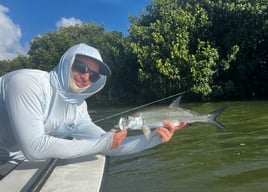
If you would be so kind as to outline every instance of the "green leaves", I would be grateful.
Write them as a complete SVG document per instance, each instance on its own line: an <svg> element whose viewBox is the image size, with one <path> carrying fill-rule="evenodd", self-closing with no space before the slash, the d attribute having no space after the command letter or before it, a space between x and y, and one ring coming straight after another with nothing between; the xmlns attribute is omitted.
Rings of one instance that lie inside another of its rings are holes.
<svg viewBox="0 0 268 192"><path fill-rule="evenodd" d="M154 83L156 78L160 81L160 79L167 79L170 81L179 81L182 79L187 79L187 86L190 86L194 92L206 95L210 93L211 91L209 83L215 71L216 61L218 58L218 54L216 49L212 47L211 43L196 39L205 39L206 36L199 32L210 26L207 13L200 5L191 5L186 3L185 7L179 6L180 1L153 1L153 3L149 8L149 12L146 18L147 22L143 22L143 16L140 20L136 18L130 31L130 37L132 37L132 41L131 46L134 52L137 56L140 67L140 79L150 81L150 78L154 78ZM181 85L185 83L182 81Z"/></svg>
<svg viewBox="0 0 268 192"><path fill-rule="evenodd" d="M153 0L139 17L133 16L129 17L130 22L129 35L125 36L119 31L105 32L104 26L90 23L64 28L35 37L31 43L28 57L21 56L11 61L0 61L1 73L20 68L35 68L49 71L57 64L62 54L73 44L83 42L93 46L100 50L103 58L111 67L112 75L103 91L103 95L98 97L97 100L119 102L125 101L161 98L179 91L189 90L204 99L213 97L230 98L238 97L251 98L252 95L257 96L268 95L268 60L267 56L268 44L268 17L267 2L262 0L186 0Z"/></svg>
<svg viewBox="0 0 268 192"><path fill-rule="evenodd" d="M234 82L240 78L244 83L250 72L255 74L256 68L259 68L257 62L262 63L261 69L265 69L264 76L268 76L267 57L263 54L267 53L267 40L267 15L267 4L260 3L263 1L250 1L212 0L190 0L186 1L182 0L154 0L151 4L147 6L147 12L142 14L141 17L132 17L130 31L131 46L134 53L138 59L140 80L147 83L152 87L157 87L159 93L160 82L164 82L168 84L174 84L178 87L186 90L191 89L194 93L198 93L202 96L207 96L211 94L214 87L220 87L230 82L230 77ZM177 89L172 86L169 86L171 91ZM258 53L254 51L259 49Z"/></svg>
<svg viewBox="0 0 268 192"><path fill-rule="evenodd" d="M211 93L212 90L209 83L213 82L213 76L216 71L217 67L217 62L219 58L218 52L214 47L213 49L209 43L210 42L206 42L198 40L198 46L196 52L196 54L192 55L191 66L190 70L194 84L192 88L193 91L197 93L201 93L202 95L206 96Z"/></svg>

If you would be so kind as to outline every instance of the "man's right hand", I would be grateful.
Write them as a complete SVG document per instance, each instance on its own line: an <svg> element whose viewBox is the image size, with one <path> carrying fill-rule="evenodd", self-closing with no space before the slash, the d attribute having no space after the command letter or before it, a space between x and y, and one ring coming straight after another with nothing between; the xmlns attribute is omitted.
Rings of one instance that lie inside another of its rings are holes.
<svg viewBox="0 0 268 192"><path fill-rule="evenodd" d="M113 137L112 148L117 148L122 142L126 137L127 135L127 130L121 130L123 131L115 132Z"/></svg>

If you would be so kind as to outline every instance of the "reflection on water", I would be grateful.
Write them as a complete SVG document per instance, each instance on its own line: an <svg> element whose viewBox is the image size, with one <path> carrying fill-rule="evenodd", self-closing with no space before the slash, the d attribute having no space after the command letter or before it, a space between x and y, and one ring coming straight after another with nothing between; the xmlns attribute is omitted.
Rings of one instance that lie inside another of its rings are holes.
<svg viewBox="0 0 268 192"><path fill-rule="evenodd" d="M146 151L137 154L121 157L111 158L109 170L104 191L107 192L143 191L152 192L175 192L179 191L186 192L200 192L205 191L230 192L234 191L253 192L266 191L268 188L268 101L252 101L250 102L230 102L193 104L182 104L182 107L187 108L202 113L206 113L212 111L220 106L227 106L226 110L217 119L226 126L226 131L220 130L210 125L198 123L188 126L184 129L176 133L172 140L168 143ZM97 113L93 115L94 118L108 116L119 111L127 110L122 108L111 109L97 109ZM100 122L100 125L107 129L116 123L117 119L113 118Z"/></svg>

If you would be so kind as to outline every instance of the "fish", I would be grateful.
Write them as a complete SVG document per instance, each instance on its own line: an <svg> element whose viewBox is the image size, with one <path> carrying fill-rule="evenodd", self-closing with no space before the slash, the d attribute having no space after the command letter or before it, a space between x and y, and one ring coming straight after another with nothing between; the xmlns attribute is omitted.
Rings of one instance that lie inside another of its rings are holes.
<svg viewBox="0 0 268 192"><path fill-rule="evenodd" d="M120 118L116 127L121 130L126 130L124 129L133 130L142 130L146 138L149 139L151 134L151 129L164 126L163 123L164 120L170 120L175 126L180 124L181 122L185 121L189 124L197 122L208 123L217 127L221 129L225 129L224 125L215 119L224 111L226 107L221 107L207 114L202 114L186 109L180 107L180 103L182 96L180 96L172 102L168 107L164 108L163 107L159 108L153 108L149 110L145 110L141 112L136 112L135 114L123 117Z"/></svg>

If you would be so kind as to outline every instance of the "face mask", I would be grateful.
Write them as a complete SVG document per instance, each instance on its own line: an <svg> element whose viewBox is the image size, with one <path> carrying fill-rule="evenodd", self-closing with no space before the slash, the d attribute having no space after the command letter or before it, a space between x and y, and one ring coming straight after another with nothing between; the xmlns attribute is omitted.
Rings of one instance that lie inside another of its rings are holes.
<svg viewBox="0 0 268 192"><path fill-rule="evenodd" d="M82 88L78 87L75 83L75 79L74 81L73 76L71 70L69 76L68 81L68 85L70 90L75 93L80 93L84 91L90 87L92 85L89 85L85 87Z"/></svg>

